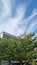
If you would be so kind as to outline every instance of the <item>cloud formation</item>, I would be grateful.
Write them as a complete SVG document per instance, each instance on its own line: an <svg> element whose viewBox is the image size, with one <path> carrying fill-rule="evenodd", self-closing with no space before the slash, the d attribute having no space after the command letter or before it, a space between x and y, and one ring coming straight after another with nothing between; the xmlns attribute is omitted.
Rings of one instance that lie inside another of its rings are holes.
<svg viewBox="0 0 37 65"><path fill-rule="evenodd" d="M37 33L35 30L37 30L37 9L35 8L34 7L31 12L31 9L29 6L30 3L32 3L32 0L31 1L27 0L29 1L24 0L22 4L22 1L19 1L19 4L18 1L16 6L16 0L12 1L14 0L2 0L0 1L2 4L0 6L2 8L2 12L0 12L1 13L0 18L0 32L3 31L4 31L17 36L24 33L29 34L31 32L36 32ZM29 11L27 10L29 10L30 13L25 13ZM2 5L3 5L3 6L2 7ZM30 11L29 9L30 8ZM0 10L1 10L1 9L0 8ZM27 16L27 14L28 14L28 15Z"/></svg>

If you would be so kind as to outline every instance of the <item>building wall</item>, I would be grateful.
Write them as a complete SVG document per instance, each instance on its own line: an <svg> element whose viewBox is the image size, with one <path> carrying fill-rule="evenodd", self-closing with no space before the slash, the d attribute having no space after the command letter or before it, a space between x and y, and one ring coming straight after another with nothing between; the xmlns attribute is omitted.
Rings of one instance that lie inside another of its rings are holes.
<svg viewBox="0 0 37 65"><path fill-rule="evenodd" d="M1 61L1 65L9 65L9 62L7 61Z"/></svg>
<svg viewBox="0 0 37 65"><path fill-rule="evenodd" d="M0 38L3 38L3 33L0 33Z"/></svg>
<svg viewBox="0 0 37 65"><path fill-rule="evenodd" d="M16 37L10 34L5 32L1 32L0 34L0 38L11 38Z"/></svg>

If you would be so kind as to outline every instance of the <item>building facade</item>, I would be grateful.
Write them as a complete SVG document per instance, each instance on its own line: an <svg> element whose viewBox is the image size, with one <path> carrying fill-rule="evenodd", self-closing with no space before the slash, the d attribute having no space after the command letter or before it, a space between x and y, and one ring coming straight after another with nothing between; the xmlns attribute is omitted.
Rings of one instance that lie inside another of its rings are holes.
<svg viewBox="0 0 37 65"><path fill-rule="evenodd" d="M5 32L1 32L0 34L0 38L11 38L15 37L15 36Z"/></svg>
<svg viewBox="0 0 37 65"><path fill-rule="evenodd" d="M0 38L3 38L3 33L1 31L0 35Z"/></svg>

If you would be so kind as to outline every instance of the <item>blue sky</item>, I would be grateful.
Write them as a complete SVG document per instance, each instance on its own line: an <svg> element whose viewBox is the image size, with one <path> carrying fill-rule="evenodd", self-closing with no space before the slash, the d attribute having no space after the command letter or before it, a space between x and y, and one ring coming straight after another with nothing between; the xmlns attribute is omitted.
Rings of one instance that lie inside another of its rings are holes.
<svg viewBox="0 0 37 65"><path fill-rule="evenodd" d="M17 36L24 33L28 34L32 32L35 32L37 36L37 0L0 0L0 32L4 31Z"/></svg>

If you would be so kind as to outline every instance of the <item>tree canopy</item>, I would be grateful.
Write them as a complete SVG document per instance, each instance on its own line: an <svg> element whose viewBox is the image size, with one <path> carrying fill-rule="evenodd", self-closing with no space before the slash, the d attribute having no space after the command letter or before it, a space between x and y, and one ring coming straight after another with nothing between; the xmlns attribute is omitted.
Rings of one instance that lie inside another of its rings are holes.
<svg viewBox="0 0 37 65"><path fill-rule="evenodd" d="M0 60L8 60L10 63L11 59L13 61L20 61L20 62L29 60L33 59L37 57L37 51L35 50L34 50L37 46L37 41L33 42L32 38L34 35L34 33L29 33L31 34L21 36L16 38L12 38L6 39L8 38L3 38L1 39L0 37ZM23 38L23 36L24 36L24 37Z"/></svg>

